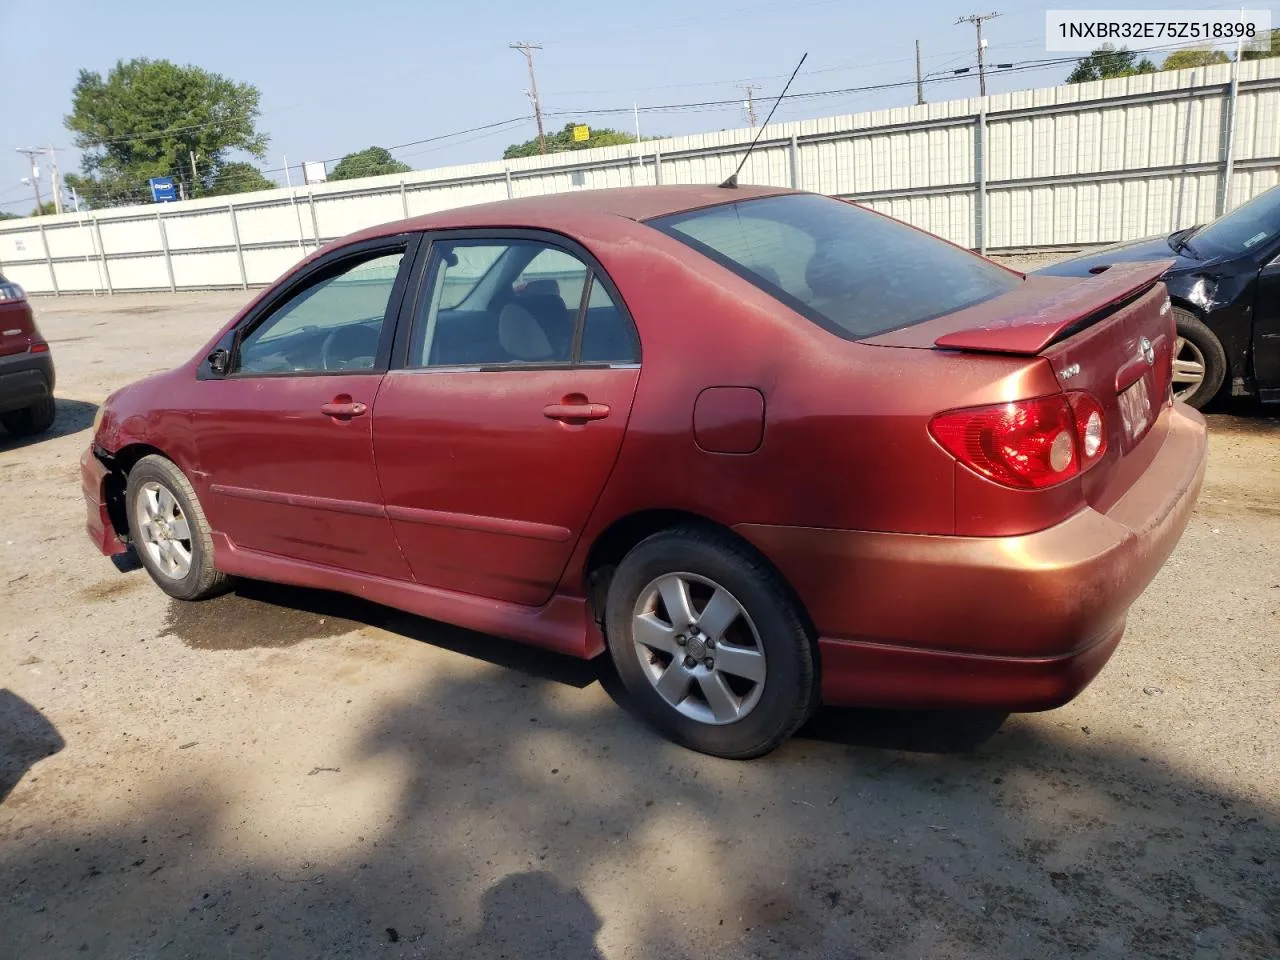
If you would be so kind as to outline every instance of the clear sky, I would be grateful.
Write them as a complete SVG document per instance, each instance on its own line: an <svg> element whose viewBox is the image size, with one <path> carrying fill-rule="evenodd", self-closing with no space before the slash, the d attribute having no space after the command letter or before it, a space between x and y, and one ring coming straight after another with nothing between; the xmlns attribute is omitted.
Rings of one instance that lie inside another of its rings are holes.
<svg viewBox="0 0 1280 960"><path fill-rule="evenodd" d="M260 129L270 135L269 158L261 165L283 183L282 161L332 160L370 145L394 146L531 114L525 60L507 44L521 39L545 45L534 57L548 129L570 120L633 129L631 109L742 99L741 83L756 84L761 118L803 51L810 55L791 92L826 91L914 79L914 39L921 40L925 74L974 64L974 27L954 24L962 14L1003 12L985 26L989 63L1035 61L1062 55L1045 53L1045 2L982 0L861 3L850 0L652 0L642 3L595 0L505 0L461 2L358 0L296 2L236 0L183 4L110 0L58 0L53 4L0 0L0 209L25 213L30 205L26 162L14 148L50 144L60 148L63 171L78 168L78 155L62 122L79 68L106 73L117 60L143 56L196 64L262 90ZM504 147L534 135L532 117L516 126L397 149L396 156L416 168L499 158ZM914 85L785 102L775 120L822 116L914 103ZM745 111L736 106L641 112L642 134L681 134L745 126ZM1070 66L1061 64L989 76L989 92L1061 84ZM926 99L938 100L977 94L977 77L972 74L926 85ZM1052 7L1232 7L1222 3L1073 0ZM628 111L614 115L589 112L612 108Z"/></svg>

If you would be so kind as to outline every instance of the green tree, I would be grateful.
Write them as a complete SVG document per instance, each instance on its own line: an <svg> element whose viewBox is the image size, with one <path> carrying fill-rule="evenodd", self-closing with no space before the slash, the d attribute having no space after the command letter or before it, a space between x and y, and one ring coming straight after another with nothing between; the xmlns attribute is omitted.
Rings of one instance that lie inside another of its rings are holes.
<svg viewBox="0 0 1280 960"><path fill-rule="evenodd" d="M591 129L589 138L584 141L573 141L574 123L570 122L565 125L563 129L546 135L546 153L553 153L607 146L630 144L637 142L635 136L609 128ZM539 141L536 137L523 143L508 146L503 153L503 158L508 159L540 155L541 151Z"/></svg>
<svg viewBox="0 0 1280 960"><path fill-rule="evenodd" d="M118 205L145 199L148 178L170 175L187 183L189 194L207 195L232 149L264 158L268 138L257 130L260 94L257 88L190 65L180 66L167 61L138 58L116 63L105 80L99 73L81 70L72 92L73 111L63 119L67 128L76 134L75 145L83 150L82 175L69 175L65 180L94 206ZM192 153L197 159L197 176L194 185L189 179Z"/></svg>
<svg viewBox="0 0 1280 960"><path fill-rule="evenodd" d="M202 196L218 196L264 190L276 189L279 185L269 179L256 167L250 163L233 161L221 164Z"/></svg>
<svg viewBox="0 0 1280 960"><path fill-rule="evenodd" d="M1225 52L1208 48L1190 48L1172 52L1165 58L1160 70L1167 71L1203 67L1211 65L1230 62L1230 58Z"/></svg>
<svg viewBox="0 0 1280 960"><path fill-rule="evenodd" d="M1252 60L1280 56L1280 28L1270 30L1270 49L1266 50L1256 49L1250 49L1247 44L1242 53L1242 60Z"/></svg>
<svg viewBox="0 0 1280 960"><path fill-rule="evenodd" d="M0 220L20 219L22 215L0 210Z"/></svg>
<svg viewBox="0 0 1280 960"><path fill-rule="evenodd" d="M1085 57L1080 59L1067 79L1067 83L1078 83L1158 72L1155 64L1147 58L1138 59L1138 53L1124 48L1116 49L1112 44L1103 44Z"/></svg>
<svg viewBox="0 0 1280 960"><path fill-rule="evenodd" d="M39 209L32 208L31 216L48 216L57 214L57 208L54 200L48 200L41 203Z"/></svg>
<svg viewBox="0 0 1280 960"><path fill-rule="evenodd" d="M341 159L326 179L333 180L343 180L390 174L406 173L412 170L410 166L395 159L386 148L376 146L372 146L364 150L348 154Z"/></svg>

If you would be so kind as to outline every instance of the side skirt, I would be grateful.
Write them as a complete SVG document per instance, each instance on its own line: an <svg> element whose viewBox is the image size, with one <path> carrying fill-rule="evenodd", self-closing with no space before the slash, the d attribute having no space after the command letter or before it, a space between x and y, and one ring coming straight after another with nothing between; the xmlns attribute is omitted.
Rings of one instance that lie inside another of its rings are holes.
<svg viewBox="0 0 1280 960"><path fill-rule="evenodd" d="M348 571L238 547L224 534L214 533L213 538L216 568L230 575L341 592L418 615L470 629L505 637L586 660L604 652L604 638L591 616L585 598L556 594L539 608Z"/></svg>

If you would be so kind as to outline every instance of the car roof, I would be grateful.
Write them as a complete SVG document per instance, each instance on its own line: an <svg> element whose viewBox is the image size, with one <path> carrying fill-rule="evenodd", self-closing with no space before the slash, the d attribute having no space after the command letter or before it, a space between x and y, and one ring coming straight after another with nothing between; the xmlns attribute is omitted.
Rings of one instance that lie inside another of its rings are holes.
<svg viewBox="0 0 1280 960"><path fill-rule="evenodd" d="M342 242L423 230L480 227L498 227L542 229L571 233L589 233L597 236L608 232L609 221L619 218L640 221L713 205L796 192L787 189L761 186L720 187L712 185L680 185L581 190L458 207L368 228Z"/></svg>

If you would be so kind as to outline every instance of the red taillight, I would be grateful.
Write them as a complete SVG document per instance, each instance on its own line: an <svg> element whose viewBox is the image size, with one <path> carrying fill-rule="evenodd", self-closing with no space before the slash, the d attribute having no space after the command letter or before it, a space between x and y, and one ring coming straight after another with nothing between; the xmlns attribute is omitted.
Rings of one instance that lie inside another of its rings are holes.
<svg viewBox="0 0 1280 960"><path fill-rule="evenodd" d="M35 341L30 344L29 349L30 353L46 353L50 351L50 347L48 343L43 341Z"/></svg>
<svg viewBox="0 0 1280 960"><path fill-rule="evenodd" d="M948 412L934 417L928 428L936 441L956 459L977 472L1005 486L1020 489L1040 489L1060 483L1083 472L1101 459L1106 449L1105 421L1101 407L1090 394L1076 392Z"/></svg>

